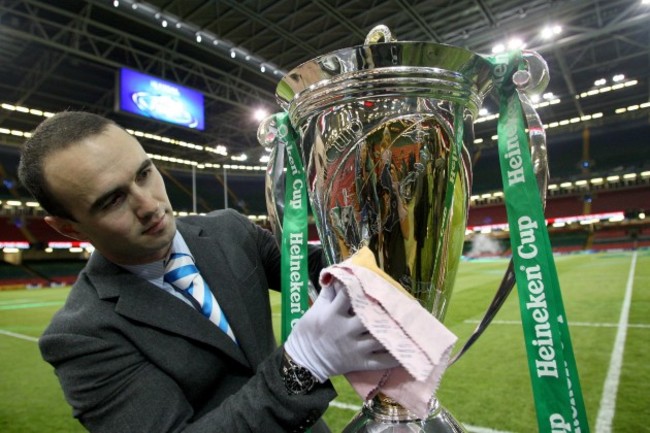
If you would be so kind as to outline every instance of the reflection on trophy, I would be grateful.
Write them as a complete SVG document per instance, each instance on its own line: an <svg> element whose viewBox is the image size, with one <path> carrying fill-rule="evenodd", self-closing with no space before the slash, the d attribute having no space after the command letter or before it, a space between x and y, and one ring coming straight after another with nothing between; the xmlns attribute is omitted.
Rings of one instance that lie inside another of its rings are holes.
<svg viewBox="0 0 650 433"><path fill-rule="evenodd" d="M492 87L490 63L484 58L462 48L431 43L394 41L387 27L379 26L371 31L363 45L332 52L304 63L287 74L278 85L276 94L299 136L299 149L306 167L310 200L321 242L330 264L339 263L365 245L372 250L379 266L439 320L443 321L451 295L464 241L472 178L471 162L466 146L473 142L473 122L485 96ZM367 402L344 432L464 432L463 427L432 397L428 419L421 419L382 394ZM277 190L282 190L280 162L272 160L267 173L267 203L270 216L276 228L282 208ZM263 123L258 137L264 142L265 127ZM276 149L275 156L279 158L283 150Z"/></svg>

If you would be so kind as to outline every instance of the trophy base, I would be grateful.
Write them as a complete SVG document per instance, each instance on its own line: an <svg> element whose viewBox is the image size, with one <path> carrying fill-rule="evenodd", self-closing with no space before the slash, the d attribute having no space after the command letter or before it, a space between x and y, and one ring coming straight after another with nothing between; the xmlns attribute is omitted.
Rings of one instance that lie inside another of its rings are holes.
<svg viewBox="0 0 650 433"><path fill-rule="evenodd" d="M383 396L377 396L372 400L366 401L360 413L356 415L343 431L343 433L466 433L464 427L434 398L430 404L430 411L426 419L421 419L392 400Z"/></svg>

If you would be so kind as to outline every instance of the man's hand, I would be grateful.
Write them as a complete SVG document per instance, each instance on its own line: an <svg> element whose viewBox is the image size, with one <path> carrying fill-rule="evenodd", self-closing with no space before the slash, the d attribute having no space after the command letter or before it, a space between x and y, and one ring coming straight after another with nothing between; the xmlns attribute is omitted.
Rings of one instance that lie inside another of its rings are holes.
<svg viewBox="0 0 650 433"><path fill-rule="evenodd" d="M361 321L353 312L349 298L343 289L336 290L337 283L324 287L316 301L295 326L285 343L285 351L295 362L311 371L320 382L324 382L330 377L355 371L378 370L396 367L398 363L368 331Z"/></svg>

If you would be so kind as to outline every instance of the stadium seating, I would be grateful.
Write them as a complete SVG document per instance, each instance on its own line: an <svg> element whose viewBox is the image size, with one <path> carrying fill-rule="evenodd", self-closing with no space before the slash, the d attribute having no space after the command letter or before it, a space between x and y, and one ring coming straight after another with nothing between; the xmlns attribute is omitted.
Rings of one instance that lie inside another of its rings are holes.
<svg viewBox="0 0 650 433"><path fill-rule="evenodd" d="M0 216L0 241L7 242L28 242L28 240L20 229L20 225L25 222L19 219L15 221L13 218L5 216Z"/></svg>
<svg viewBox="0 0 650 433"><path fill-rule="evenodd" d="M569 253L583 250L587 244L588 240L589 234L586 230L573 230L561 231L555 230L557 231L550 231L549 235L553 251L557 253Z"/></svg>
<svg viewBox="0 0 650 433"><path fill-rule="evenodd" d="M631 218L650 205L650 188L646 184L622 184L609 189L601 187L591 189L587 201L584 193L577 189L548 194L545 212L546 217L550 219L582 215L586 213L622 212ZM614 249L650 248L650 223L641 224L637 227L607 227L596 229L575 224L562 228L548 227L554 253L569 253L585 250L598 251ZM197 212L204 212L225 207L223 173L196 171L194 179L190 170L176 170L161 167L168 194L175 210L189 212L193 210L192 189L196 186L197 200ZM42 260L25 262L19 266L0 261L0 287L14 287L17 283L41 286L72 282L83 265L83 260L72 258L68 260ZM71 240L51 229L33 209L12 211L0 207L0 242L28 242L33 248L42 249L49 242L68 242ZM259 172L228 172L228 206L249 215L266 215L264 195L264 176ZM506 208L500 198L480 203L473 203L468 218L468 227L507 224ZM28 195L16 182L17 152L4 148L0 154L0 163L5 168L9 181L0 184L0 201L20 199L24 202L29 200ZM500 178L494 170L494 155L487 154L475 170L474 186L475 192L500 190ZM574 179L578 170L573 163L554 161L555 174L561 173ZM506 232L494 236L499 256L510 256L509 239ZM317 240L318 236L314 225L310 224L309 240ZM464 254L472 253L472 244L470 240L464 244ZM650 169L650 163L639 162L641 169ZM564 157L573 155L567 150ZM483 252L478 255L492 254Z"/></svg>

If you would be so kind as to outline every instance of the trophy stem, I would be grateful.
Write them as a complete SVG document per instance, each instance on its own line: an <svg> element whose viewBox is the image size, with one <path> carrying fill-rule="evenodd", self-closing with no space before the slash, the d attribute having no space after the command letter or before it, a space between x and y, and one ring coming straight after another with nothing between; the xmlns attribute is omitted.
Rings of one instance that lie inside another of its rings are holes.
<svg viewBox="0 0 650 433"><path fill-rule="evenodd" d="M429 415L423 420L395 401L382 394L379 394L372 399L365 402L362 409L344 429L342 433L466 433L466 431L458 421L433 397L429 404Z"/></svg>

